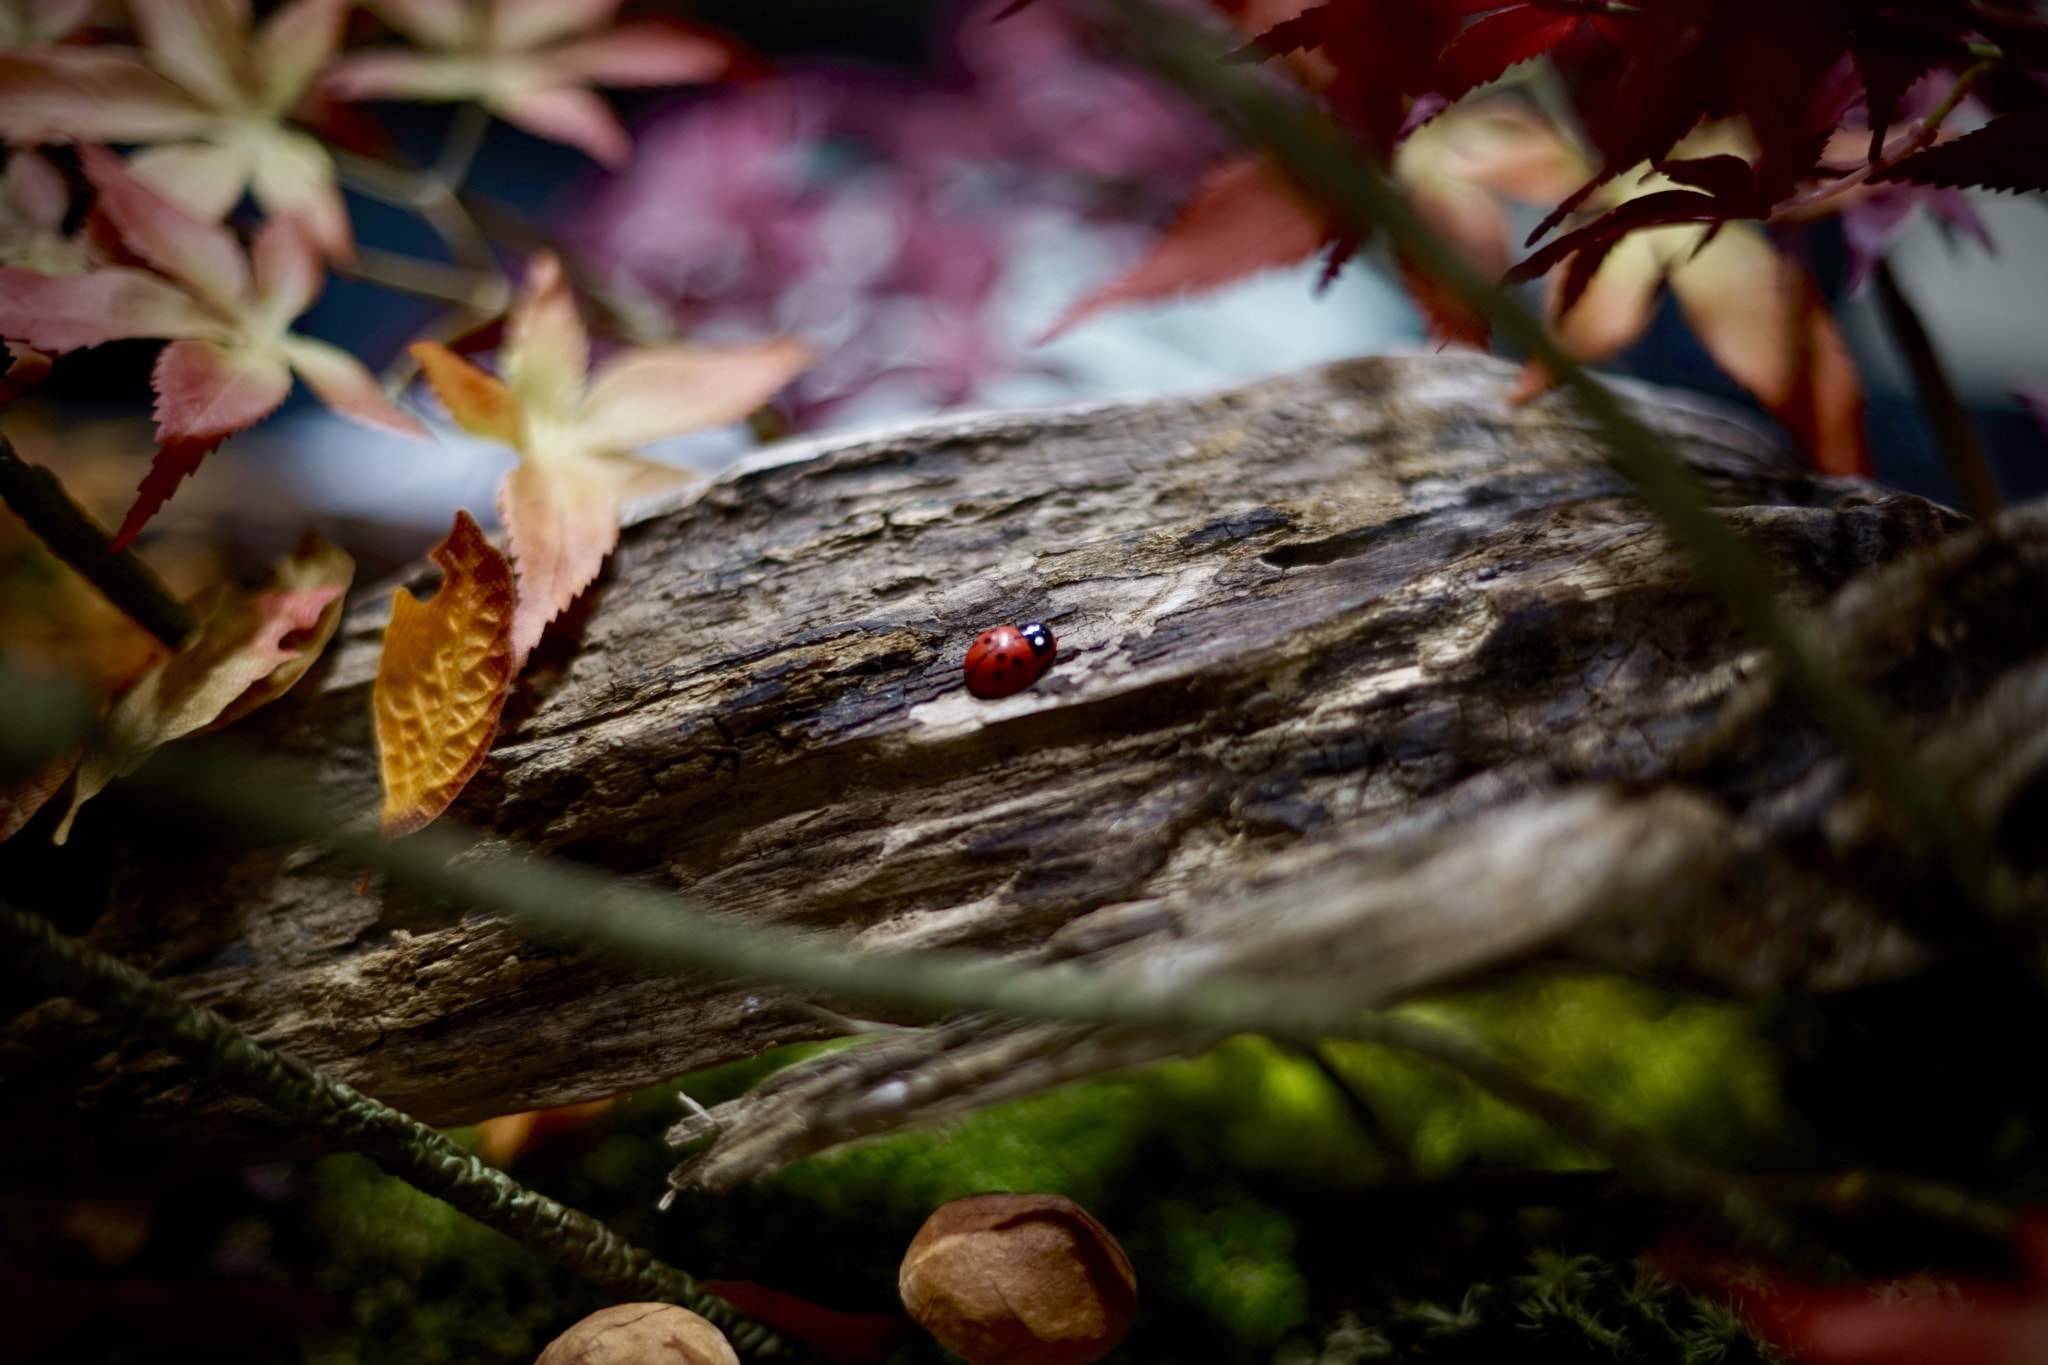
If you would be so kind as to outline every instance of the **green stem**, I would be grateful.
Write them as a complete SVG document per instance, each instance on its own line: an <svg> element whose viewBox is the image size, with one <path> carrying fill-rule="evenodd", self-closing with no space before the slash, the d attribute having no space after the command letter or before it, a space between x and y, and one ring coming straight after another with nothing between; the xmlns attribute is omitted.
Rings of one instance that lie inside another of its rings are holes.
<svg viewBox="0 0 2048 1365"><path fill-rule="evenodd" d="M1661 519L1669 535L1689 554L1706 587L1729 607L1773 657L1787 687L1876 785L1908 815L1972 906L2002 930L2024 928L2016 881L1942 789L1889 730L1876 702L1849 682L1806 622L1784 607L1762 562L1713 512L1700 481L1614 393L1558 346L1541 322L1506 293L1477 276L1442 235L1427 227L1406 201L1328 120L1273 93L1258 73L1225 61L1221 47L1205 29L1146 0L1102 0L1121 19L1130 50L1231 119L1250 143L1264 148L1358 233L1383 227L1398 248L1490 321L1497 335L1544 366L1569 394L1606 446L1608 460Z"/></svg>
<svg viewBox="0 0 2048 1365"><path fill-rule="evenodd" d="M52 994L70 997L145 1040L186 1060L210 1079L259 1100L344 1147L367 1155L386 1171L529 1247L621 1299L678 1303L716 1323L744 1356L758 1360L797 1359L797 1351L771 1331L591 1217L523 1187L428 1127L340 1082L293 1055L265 1048L213 1011L191 1008L173 991L126 964L61 936L48 921L0 902L0 936L10 947L7 964Z"/></svg>
<svg viewBox="0 0 2048 1365"><path fill-rule="evenodd" d="M130 550L111 551L111 538L68 494L52 472L22 460L4 436L0 436L0 498L57 556L91 582L107 599L170 648L176 651L195 629L195 621L148 566Z"/></svg>

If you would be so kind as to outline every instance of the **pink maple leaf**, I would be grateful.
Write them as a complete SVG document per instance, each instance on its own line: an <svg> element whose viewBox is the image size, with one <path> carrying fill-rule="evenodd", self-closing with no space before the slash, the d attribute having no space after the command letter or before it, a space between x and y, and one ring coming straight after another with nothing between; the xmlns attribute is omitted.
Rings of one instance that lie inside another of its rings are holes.
<svg viewBox="0 0 2048 1365"><path fill-rule="evenodd" d="M326 276L309 230L295 216L272 218L260 229L247 253L227 228L192 216L135 178L112 153L91 145L80 150L84 171L100 193L99 208L141 265L104 265L81 274L59 276L0 266L0 336L56 355L118 339L169 338L154 368L159 451L115 539L116 549L129 542L198 463L227 436L261 419L283 402L295 373L335 412L372 425L424 437L424 428L393 405L361 362L333 345L289 331L289 324L312 303Z"/></svg>
<svg viewBox="0 0 2048 1365"><path fill-rule="evenodd" d="M631 151L631 140L610 109L588 86L651 86L708 81L725 72L731 57L725 44L668 23L645 21L610 27L620 0L373 0L370 7L424 50L393 49L364 52L343 59L325 76L324 89L336 98L475 102L539 137L576 146L607 167L623 165Z"/></svg>
<svg viewBox="0 0 2048 1365"><path fill-rule="evenodd" d="M131 7L142 48L68 45L0 50L0 135L15 143L82 141L147 144L132 157L132 171L160 194L203 218L221 220L249 191L267 214L298 216L326 255L345 264L354 260L353 238L330 155L318 140L284 121L335 53L349 0L291 0L256 26L248 0L151 0Z"/></svg>

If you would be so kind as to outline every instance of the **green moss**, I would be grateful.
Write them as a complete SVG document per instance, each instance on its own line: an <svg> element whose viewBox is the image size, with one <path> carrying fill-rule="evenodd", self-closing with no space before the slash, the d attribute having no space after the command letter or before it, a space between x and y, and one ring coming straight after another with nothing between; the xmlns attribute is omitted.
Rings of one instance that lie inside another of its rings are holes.
<svg viewBox="0 0 2048 1365"><path fill-rule="evenodd" d="M1492 1349L1539 1340L1567 1343L1564 1358L1696 1361L1755 1358L1738 1326L1664 1287L1632 1297L1634 1237L1569 1213L1532 1222L1512 1208L1460 1212L1454 1178L1570 1171L1596 1159L1443 1067L1374 1046L1336 1046L1328 1056L1372 1112L1369 1123L1312 1060L1258 1038L1235 1038L1193 1058L1032 1097L936 1129L903 1133L823 1154L727 1195L687 1194L667 1216L651 1210L674 1154L661 1141L684 1092L706 1105L730 1098L818 1047L790 1049L639 1092L599 1124L524 1160L516 1177L602 1217L697 1275L758 1280L845 1310L892 1311L896 1258L929 1211L950 1199L990 1190L1060 1191L1086 1205L1124 1240L1140 1276L1143 1315L1120 1360L1254 1363L1283 1354L1338 1365L1420 1345L1440 1355L1455 1341ZM1500 1041L1531 1061L1540 1077L1712 1163L1746 1161L1778 1140L1777 1063L1741 1009L1590 973L1551 972L1444 996L1415 1008ZM313 1358L334 1363L522 1361L598 1299L539 1258L347 1157L314 1165L312 1209L325 1253L317 1283L351 1299L355 1328L327 1337ZM938 1361L936 1346L913 1336L904 1360ZM1440 1237L1443 1220L1485 1231Z"/></svg>

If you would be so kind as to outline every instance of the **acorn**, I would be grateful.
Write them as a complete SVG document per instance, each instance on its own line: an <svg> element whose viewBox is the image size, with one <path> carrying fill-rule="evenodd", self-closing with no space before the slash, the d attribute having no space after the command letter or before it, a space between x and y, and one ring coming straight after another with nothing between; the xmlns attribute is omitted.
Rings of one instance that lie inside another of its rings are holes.
<svg viewBox="0 0 2048 1365"><path fill-rule="evenodd" d="M704 1317L675 1305L649 1302L614 1305L583 1318L550 1343L538 1358L535 1365L739 1365L738 1356L722 1332Z"/></svg>
<svg viewBox="0 0 2048 1365"><path fill-rule="evenodd" d="M908 1313L946 1347L976 1365L1092 1365L1122 1341L1137 1311L1136 1283L1131 1264L1115 1238L1083 1208L1063 1196L1046 1194L985 1194L950 1202L932 1213L907 1249L899 1277L899 1293Z"/></svg>

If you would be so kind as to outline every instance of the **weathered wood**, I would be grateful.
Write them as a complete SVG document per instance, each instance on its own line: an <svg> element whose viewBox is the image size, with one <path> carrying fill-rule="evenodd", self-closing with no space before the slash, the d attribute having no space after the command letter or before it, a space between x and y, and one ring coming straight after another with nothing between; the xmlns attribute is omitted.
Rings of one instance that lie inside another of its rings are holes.
<svg viewBox="0 0 2048 1365"><path fill-rule="evenodd" d="M1946 888L1793 712L1557 399L1510 409L1511 367L1467 355L1364 359L1210 398L956 420L811 449L802 460L743 473L634 522L568 636L542 646L490 761L453 813L502 837L678 888L736 914L840 930L854 952L946 945L1091 958L1127 971L1321 973L1380 1000L1541 950L1578 952L1739 987L1854 984L1912 970L1936 951ZM92 937L279 1044L437 1125L612 1093L837 1027L779 994L632 970L526 941L501 924L455 918L313 852L203 850L131 839ZM0 1134L47 1180L292 1151L291 1137L163 1058L124 1056L64 1002L46 1002L0 1031ZM1939 548L1940 573L1909 559L1888 594L1920 593L1913 631L1885 634L1882 609L1844 617L1844 649L1957 752L2000 754L2007 777L1977 804L1994 821L2041 768L2042 754L2010 742L2038 702L1985 721L1980 698L2042 648L2042 532L2028 523L1995 550ZM1803 605L1958 529L1961 519L1920 499L1806 474L1747 422L1695 402L1645 391L1644 415L1672 436ZM905 1037L814 1092L807 1109L738 1115L698 1177L722 1181L924 1110L898 1102L921 1087L963 1105L1154 1051L1157 1045L962 1027ZM323 668L248 730L318 762L327 781L369 809L375 797L366 699L388 595L358 602ZM960 687L959 658L980 628L1033 617L1060 634L1059 662L1028 693L983 703Z"/></svg>

